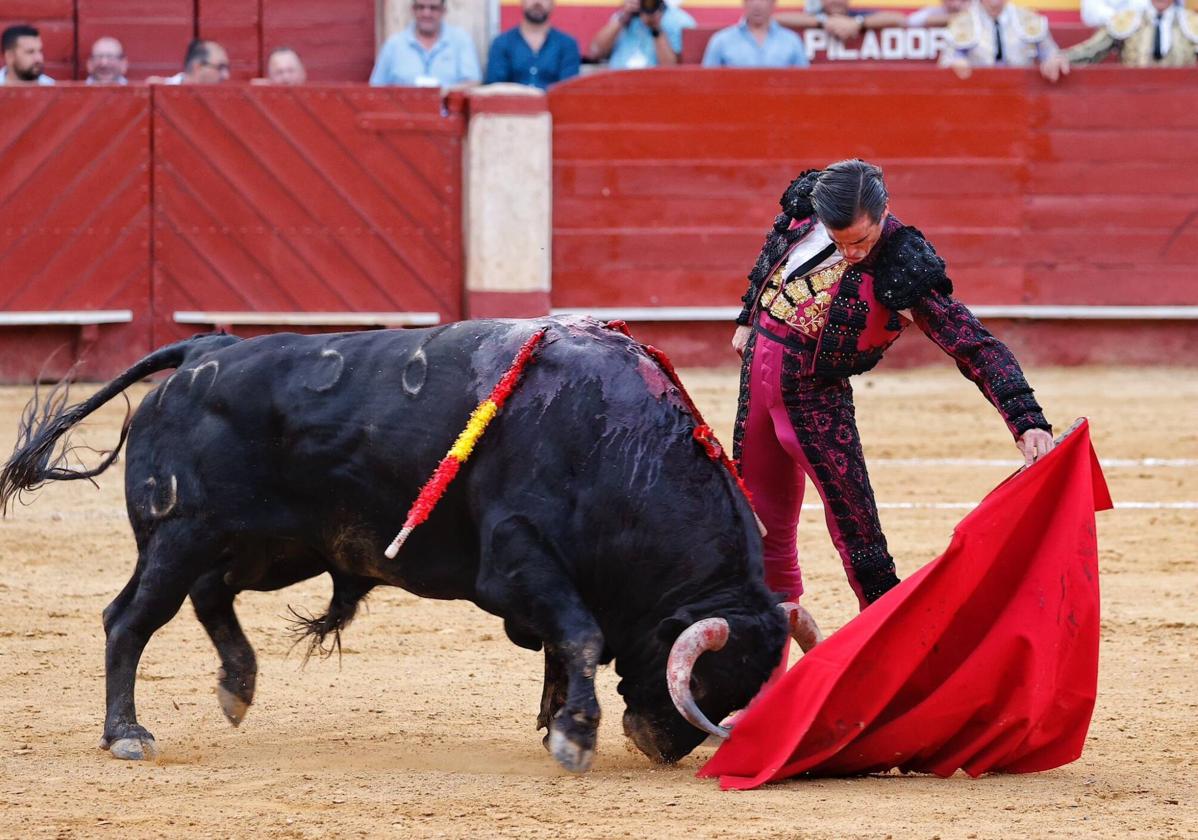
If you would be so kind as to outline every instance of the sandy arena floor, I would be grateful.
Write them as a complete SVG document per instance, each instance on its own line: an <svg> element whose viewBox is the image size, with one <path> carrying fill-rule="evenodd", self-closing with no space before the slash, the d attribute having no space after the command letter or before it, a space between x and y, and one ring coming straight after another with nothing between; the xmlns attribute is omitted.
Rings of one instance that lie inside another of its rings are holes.
<svg viewBox="0 0 1198 840"><path fill-rule="evenodd" d="M158 763L122 762L97 749L103 710L103 635L99 613L126 581L135 562L118 465L98 479L99 489L82 482L52 485L0 525L0 837L524 837L553 838L858 837L862 838L1198 837L1198 511L1155 506L1121 508L1099 515L1104 614L1100 692L1086 753L1072 765L1040 775L948 778L897 775L783 783L750 793L726 793L693 775L711 750L705 746L676 767L657 768L624 746L614 672L605 668L598 679L605 716L594 770L579 778L560 772L542 748L534 725L543 659L508 643L498 620L465 603L426 602L399 590L376 590L346 637L344 656L302 666L282 619L289 604L320 612L328 602L327 578L270 594L249 593L239 598L239 614L261 662L256 704L239 730L225 723L214 694L217 657L188 605L149 643L138 677L139 714L164 751ZM857 384L859 418L878 498L884 503L975 502L1015 466L1015 450L993 410L948 364L934 370L870 374ZM1049 416L1060 428L1086 414L1099 452L1116 503L1173 503L1198 501L1198 377L1193 370L1090 369L1030 370ZM800 530L809 607L828 632L852 617L852 600L818 512L809 512ZM884 508L881 514L903 575L937 556L965 510ZM734 406L734 372L693 370L683 378L726 443ZM0 389L0 452L9 452L28 389ZM124 407L110 406L83 435L96 447L112 446ZM1008 466L911 466L894 458L1011 458ZM1182 459L1189 463L1143 464L1145 458Z"/></svg>

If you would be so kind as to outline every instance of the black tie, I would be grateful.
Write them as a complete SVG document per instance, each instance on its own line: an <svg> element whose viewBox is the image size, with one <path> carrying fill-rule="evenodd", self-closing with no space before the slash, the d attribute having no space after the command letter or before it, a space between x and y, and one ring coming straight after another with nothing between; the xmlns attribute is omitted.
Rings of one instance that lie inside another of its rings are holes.
<svg viewBox="0 0 1198 840"><path fill-rule="evenodd" d="M1153 56L1154 60L1159 61L1163 58L1162 45L1162 38L1163 14L1157 14L1153 46Z"/></svg>
<svg viewBox="0 0 1198 840"><path fill-rule="evenodd" d="M998 18L993 19L996 44L996 63L1002 63L1004 59L1003 41L1001 28Z"/></svg>

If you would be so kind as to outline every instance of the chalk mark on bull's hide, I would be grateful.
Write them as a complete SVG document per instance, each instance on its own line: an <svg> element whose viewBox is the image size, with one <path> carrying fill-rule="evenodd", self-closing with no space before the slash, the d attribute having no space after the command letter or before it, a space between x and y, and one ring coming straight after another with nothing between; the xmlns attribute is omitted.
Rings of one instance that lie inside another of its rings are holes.
<svg viewBox="0 0 1198 840"><path fill-rule="evenodd" d="M209 360L192 369L177 371L165 380L158 390L156 402L156 407L161 407L170 386L182 374L191 374L188 383L189 388L194 386L201 372L208 370L212 370L212 375L208 383L208 387L205 391L205 396L215 383L219 370L219 363L215 360Z"/></svg>
<svg viewBox="0 0 1198 840"><path fill-rule="evenodd" d="M164 506L160 509L157 504L157 480L152 476L146 479L145 484L149 491L148 509L151 515L157 518L162 518L173 510L177 502L177 477L173 473L170 478L168 495Z"/></svg>
<svg viewBox="0 0 1198 840"><path fill-rule="evenodd" d="M201 372L211 369L212 375L204 392L205 396L214 384L219 373L219 362L215 360L210 360L197 366L189 371L191 376L189 386L194 388L197 379Z"/></svg>
<svg viewBox="0 0 1198 840"><path fill-rule="evenodd" d="M156 406L160 408L169 387L179 374L176 372L170 375L163 383L160 387L158 391Z"/></svg>
<svg viewBox="0 0 1198 840"><path fill-rule="evenodd" d="M321 369L327 372L328 381L320 383L309 382L305 384L305 388L316 393L322 393L331 389L339 382L344 370L344 357L339 351L329 348L325 348L320 352L321 361L329 360L332 364L323 365Z"/></svg>
<svg viewBox="0 0 1198 840"><path fill-rule="evenodd" d="M424 349L420 346L414 353L405 366L402 375L402 385L405 392L412 397L419 394L427 378L428 362Z"/></svg>

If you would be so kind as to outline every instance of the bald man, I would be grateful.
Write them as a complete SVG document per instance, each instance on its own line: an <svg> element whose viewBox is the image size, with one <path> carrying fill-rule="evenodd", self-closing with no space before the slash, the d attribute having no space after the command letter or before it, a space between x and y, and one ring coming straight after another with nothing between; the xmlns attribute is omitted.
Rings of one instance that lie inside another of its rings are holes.
<svg viewBox="0 0 1198 840"><path fill-rule="evenodd" d="M278 47L270 53L267 64L267 78L271 84L286 85L301 85L307 81L306 71L298 54L294 49L287 47Z"/></svg>
<svg viewBox="0 0 1198 840"><path fill-rule="evenodd" d="M92 46L91 51L86 63L88 74L86 81L87 85L128 85L126 74L129 66L120 40L106 36L96 40Z"/></svg>

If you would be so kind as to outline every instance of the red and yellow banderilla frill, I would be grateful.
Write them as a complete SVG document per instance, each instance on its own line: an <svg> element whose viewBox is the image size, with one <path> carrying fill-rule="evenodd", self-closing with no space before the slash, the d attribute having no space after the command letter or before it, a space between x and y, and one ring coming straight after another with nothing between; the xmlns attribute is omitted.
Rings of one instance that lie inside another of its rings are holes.
<svg viewBox="0 0 1198 840"><path fill-rule="evenodd" d="M518 382L535 349L548 329L542 328L530 336L523 344L506 372L492 390L489 396L473 410L465 427L422 488L409 510L403 527L385 551L385 557L393 559L415 527L424 522L443 495L461 466L469 457L488 425L500 411Z"/></svg>

